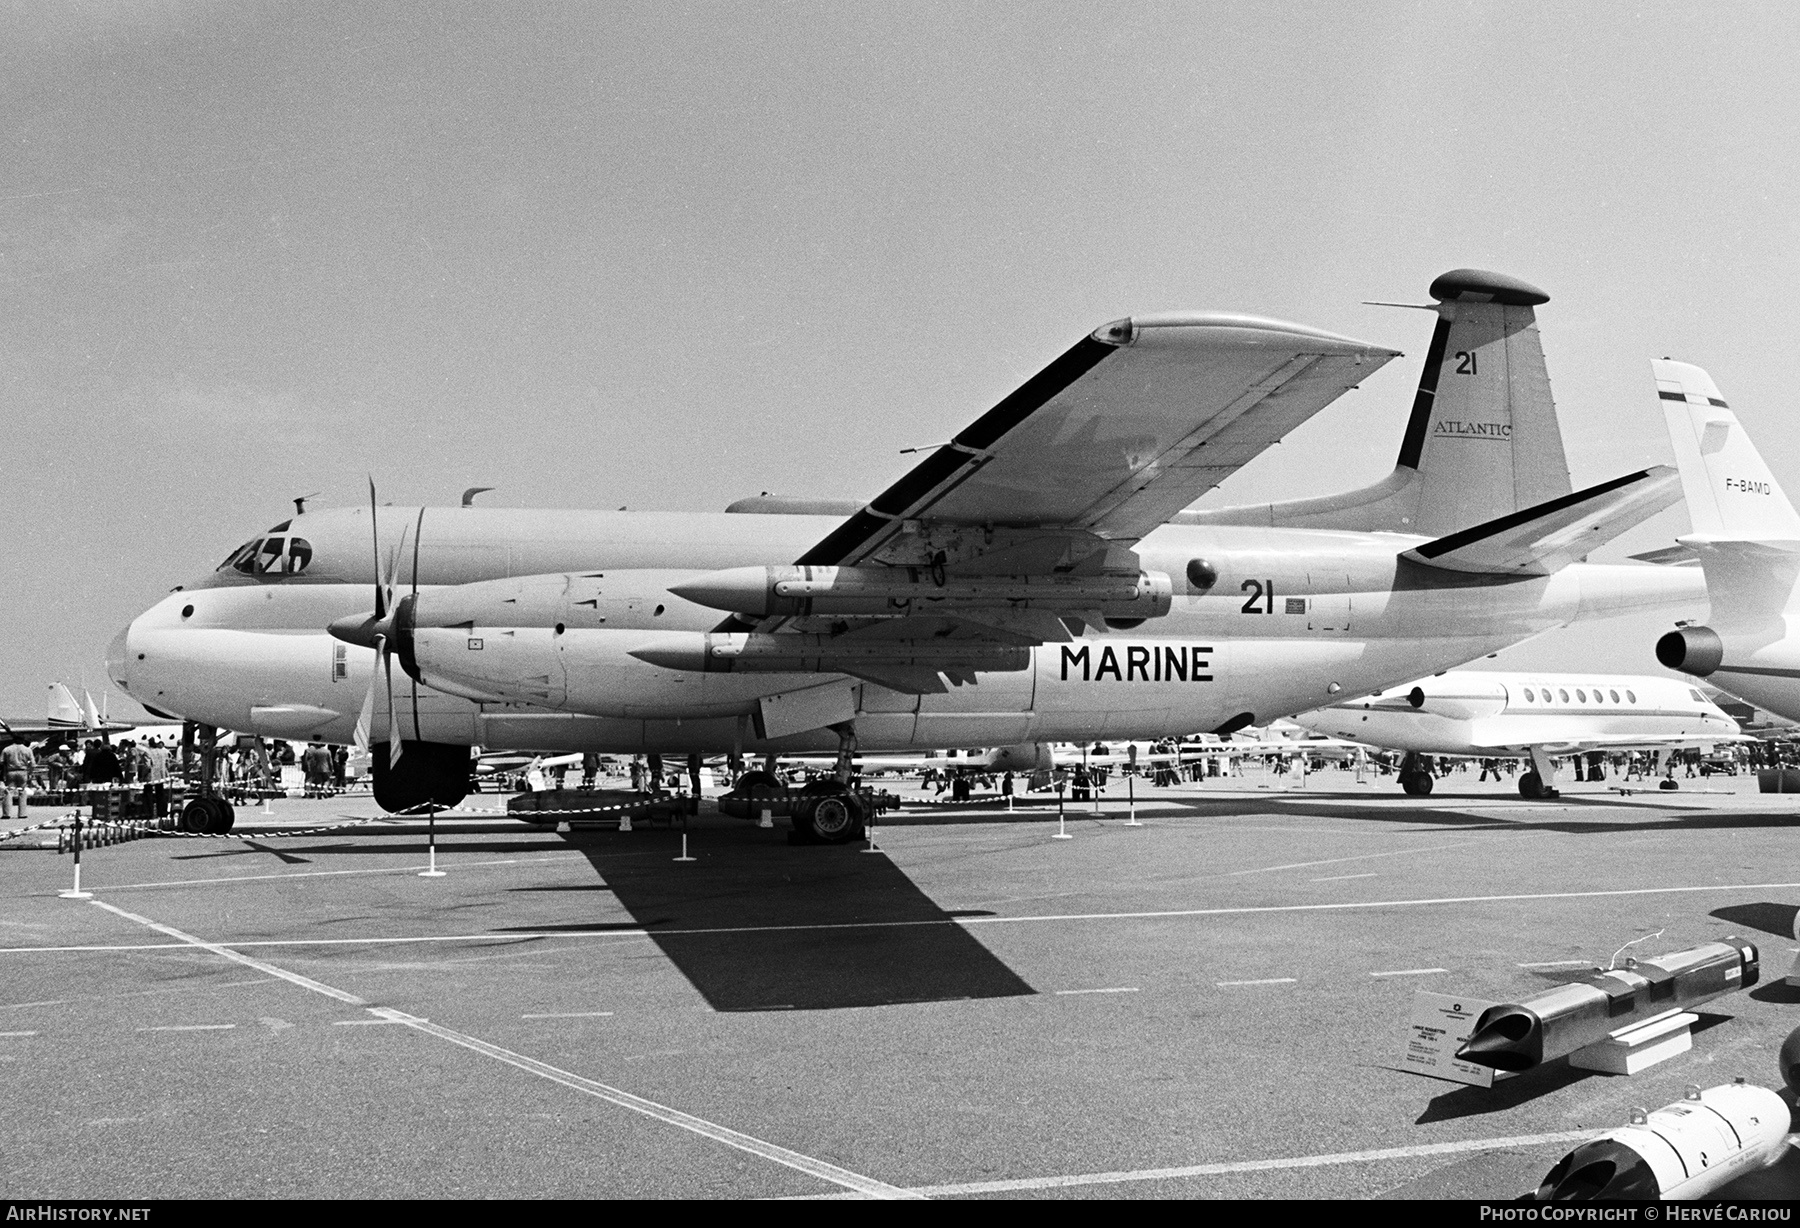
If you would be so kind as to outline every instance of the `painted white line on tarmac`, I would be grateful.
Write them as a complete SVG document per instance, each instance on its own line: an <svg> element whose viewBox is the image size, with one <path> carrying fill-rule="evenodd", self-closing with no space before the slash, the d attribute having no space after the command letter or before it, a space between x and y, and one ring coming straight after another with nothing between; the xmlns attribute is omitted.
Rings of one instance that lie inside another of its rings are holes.
<svg viewBox="0 0 1800 1228"><path fill-rule="evenodd" d="M414 1029L559 1084L841 1186L869 1198L916 1198L920 1195L730 1129L593 1080L582 1077L459 1032L386 1008L370 1008L371 1014L402 1023Z"/></svg>
<svg viewBox="0 0 1800 1228"><path fill-rule="evenodd" d="M333 1021L333 1026L366 1026L389 1025L398 1024L399 1020L378 1018L374 1019L357 1019Z"/></svg>
<svg viewBox="0 0 1800 1228"><path fill-rule="evenodd" d="M350 993L261 961L218 944L205 941L169 926L129 912L98 899L88 901L91 905L213 954L256 969L261 972L354 1006L367 1006L366 1001Z"/></svg>
<svg viewBox="0 0 1800 1228"><path fill-rule="evenodd" d="M142 1032L185 1032L231 1030L236 1028L236 1023L229 1024L195 1025L168 1025L139 1027L135 1031Z"/></svg>
<svg viewBox="0 0 1800 1228"><path fill-rule="evenodd" d="M1594 1138L1595 1130L1579 1130L1418 1145L1299 1157L1206 1164L1165 1168L947 1184L913 1187L916 1193L927 1196L954 1196L1146 1181L1176 1180L1185 1178L1375 1162L1572 1142Z"/></svg>
<svg viewBox="0 0 1800 1228"><path fill-rule="evenodd" d="M1321 882L1344 881L1379 876L1374 872L1367 872L1358 874L1344 875L1315 878L1308 881Z"/></svg>
<svg viewBox="0 0 1800 1228"><path fill-rule="evenodd" d="M1369 973L1370 977L1379 978L1411 976L1437 974L1447 972L1447 969L1439 967L1397 970L1375 971Z"/></svg>
<svg viewBox="0 0 1800 1228"><path fill-rule="evenodd" d="M1551 968L1584 966L1593 967L1591 960L1572 960L1544 961L1518 963L1514 966L1527 969L1536 968Z"/></svg>
<svg viewBox="0 0 1800 1228"><path fill-rule="evenodd" d="M32 1030L30 1031L14 1031L0 1032L0 1038L25 1038L39 1036L39 1031Z"/></svg>
<svg viewBox="0 0 1800 1228"><path fill-rule="evenodd" d="M1271 978L1248 980L1218 981L1214 982L1215 986L1220 988L1229 987L1286 984L1297 984L1297 978L1289 977L1280 978Z"/></svg>
<svg viewBox="0 0 1800 1228"><path fill-rule="evenodd" d="M406 1026L582 1092L830 1182L867 1197L916 1199L919 1195L685 1113L549 1065L391 1008L373 1007L356 995L188 934L96 899L90 904L191 945L339 1001L366 1008L372 1017Z"/></svg>
<svg viewBox="0 0 1800 1228"><path fill-rule="evenodd" d="M468 942L504 943L522 940L691 937L769 933L1030 923L1129 920L1154 920L1415 907L1699 893L1726 893L1767 890L1800 890L1800 881L1585 891L1531 893L1170 910L964 917L877 922L851 922L650 930L642 928L596 931L533 931L426 936L230 941L229 946L245 948ZM1 947L0 954L17 954L158 950L179 947L182 943ZM260 962L233 953L227 957L261 968ZM94 904L128 917L133 916L95 899Z"/></svg>
<svg viewBox="0 0 1800 1228"><path fill-rule="evenodd" d="M1141 992L1140 987L1112 987L1106 988L1071 989L1055 991L1058 996L1097 994L1119 994Z"/></svg>
<svg viewBox="0 0 1800 1228"><path fill-rule="evenodd" d="M222 884L321 877L416 873L427 863L411 865L331 871L296 872L124 884L103 886L101 890L111 891ZM482 861L454 861L455 866L460 869L565 861L580 858L580 853L538 858L517 858Z"/></svg>
<svg viewBox="0 0 1800 1228"><path fill-rule="evenodd" d="M519 1017L523 1020L567 1019L576 1018L593 1018L612 1017L615 1013L611 1011L602 1011L598 1012L574 1012L556 1013L524 1014Z"/></svg>
<svg viewBox="0 0 1800 1228"><path fill-rule="evenodd" d="M1440 851L1463 847L1476 842L1464 840L1441 845L1397 850L1389 850L1359 855L1233 871L1228 876L1235 876L1338 864L1370 859Z"/></svg>

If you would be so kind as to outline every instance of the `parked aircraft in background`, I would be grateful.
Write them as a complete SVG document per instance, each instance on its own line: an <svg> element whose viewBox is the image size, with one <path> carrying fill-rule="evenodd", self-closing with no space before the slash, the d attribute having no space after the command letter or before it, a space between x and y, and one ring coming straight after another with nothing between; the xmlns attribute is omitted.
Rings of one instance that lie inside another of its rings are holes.
<svg viewBox="0 0 1800 1228"><path fill-rule="evenodd" d="M1648 676L1452 671L1294 717L1295 723L1331 735L1405 753L1398 780L1407 794L1430 794L1433 777L1417 757L1439 755L1528 759L1531 767L1519 777L1518 790L1526 797L1556 797L1552 756L1597 751L1666 751L1736 740L1749 741L1735 721L1688 681Z"/></svg>
<svg viewBox="0 0 1800 1228"><path fill-rule="evenodd" d="M1711 605L1706 624L1679 627L1660 638L1655 651L1662 664L1698 677L1754 705L1790 719L1800 720L1800 517L1710 376L1698 366L1664 359L1651 364L1687 501L1692 530L1678 544L1700 563Z"/></svg>
<svg viewBox="0 0 1800 1228"><path fill-rule="evenodd" d="M25 741L37 741L65 736L105 736L134 729L133 723L109 720L97 710L91 696L84 689L83 702L78 703L65 683L57 682L48 685L47 712L43 719L0 717L0 733Z"/></svg>
<svg viewBox="0 0 1800 1228"><path fill-rule="evenodd" d="M388 738L395 751L375 759L376 798L389 809L458 802L466 789L468 748L707 754L826 752L853 752L1226 733L1489 653L1560 624L1695 600L1701 584L1693 569L1586 565L1577 559L1677 498L1673 472L1649 469L1572 493L1534 319L1544 293L1503 275L1461 269L1432 283L1438 319L1393 476L1360 492L1244 509L1183 514L1182 509L1394 356L1393 350L1304 327L1251 317L1184 313L1123 319L1096 330L864 507L765 496L713 514L385 507L325 509L290 518L231 554L216 573L158 602L115 640L111 673L142 704L211 726L349 742L357 729ZM848 789L831 825L796 817L824 839L851 839L861 820Z"/></svg>

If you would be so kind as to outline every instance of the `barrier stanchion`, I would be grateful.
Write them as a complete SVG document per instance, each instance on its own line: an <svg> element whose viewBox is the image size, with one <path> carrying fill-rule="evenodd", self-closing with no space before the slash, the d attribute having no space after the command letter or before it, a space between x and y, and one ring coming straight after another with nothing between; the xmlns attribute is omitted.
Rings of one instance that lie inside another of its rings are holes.
<svg viewBox="0 0 1800 1228"><path fill-rule="evenodd" d="M80 859L82 839L80 818L78 814L73 818L73 829L72 844L74 861L73 884L71 889L59 893L60 898L81 900L92 898L91 894L81 890L81 863Z"/></svg>
<svg viewBox="0 0 1800 1228"><path fill-rule="evenodd" d="M1127 773L1128 795L1128 819L1124 825L1136 827L1144 825L1135 819L1135 772Z"/></svg>
<svg viewBox="0 0 1800 1228"><path fill-rule="evenodd" d="M1058 808L1059 830L1052 838L1061 840L1072 839L1071 835L1066 832L1066 822L1064 810L1064 791L1059 787L1057 791Z"/></svg>
<svg viewBox="0 0 1800 1228"><path fill-rule="evenodd" d="M434 802L428 808L428 850L429 862L428 869L419 873L419 877L443 877L446 873L437 869L435 859L435 819L436 807Z"/></svg>
<svg viewBox="0 0 1800 1228"><path fill-rule="evenodd" d="M692 862L697 860L688 854L687 837L685 830L682 834L682 854L673 860L677 862Z"/></svg>
<svg viewBox="0 0 1800 1228"><path fill-rule="evenodd" d="M884 853L877 844L876 825L872 817L866 827L866 834L868 841L868 847L859 851L865 853Z"/></svg>

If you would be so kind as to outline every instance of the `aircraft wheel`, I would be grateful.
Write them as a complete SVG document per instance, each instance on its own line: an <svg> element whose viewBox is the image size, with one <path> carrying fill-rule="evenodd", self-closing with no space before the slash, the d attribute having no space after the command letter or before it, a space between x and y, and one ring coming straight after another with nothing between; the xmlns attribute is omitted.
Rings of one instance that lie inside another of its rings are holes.
<svg viewBox="0 0 1800 1228"><path fill-rule="evenodd" d="M203 833L208 831L213 818L212 805L214 800L210 798L200 797L189 800L184 806L181 812L179 830L192 833Z"/></svg>
<svg viewBox="0 0 1800 1228"><path fill-rule="evenodd" d="M1659 789L1666 790L1678 790L1680 786L1678 782L1672 778L1664 778L1659 784Z"/></svg>
<svg viewBox="0 0 1800 1228"><path fill-rule="evenodd" d="M1402 786L1405 793L1412 796L1430 795L1434 786L1433 776L1425 772L1412 772L1401 780Z"/></svg>
<svg viewBox="0 0 1800 1228"><path fill-rule="evenodd" d="M864 828L864 818L860 801L855 796L834 794L819 798L816 803L807 808L804 821L814 837L827 843L843 843L858 839Z"/></svg>
<svg viewBox="0 0 1800 1228"><path fill-rule="evenodd" d="M209 834L224 834L231 831L235 822L235 811L231 804L220 798L212 798L213 821L206 829Z"/></svg>
<svg viewBox="0 0 1800 1228"><path fill-rule="evenodd" d="M1522 773L1518 780L1518 789L1522 796L1529 798L1538 798L1544 795L1541 777L1533 770Z"/></svg>
<svg viewBox="0 0 1800 1228"><path fill-rule="evenodd" d="M759 769L744 772L733 785L733 790L746 791L752 788L760 788L778 791L784 787L772 773Z"/></svg>

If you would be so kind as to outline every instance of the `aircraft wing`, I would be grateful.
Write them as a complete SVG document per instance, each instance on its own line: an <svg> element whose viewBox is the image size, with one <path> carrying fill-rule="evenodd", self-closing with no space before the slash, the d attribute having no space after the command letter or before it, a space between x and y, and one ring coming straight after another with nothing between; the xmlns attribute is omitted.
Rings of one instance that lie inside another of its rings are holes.
<svg viewBox="0 0 1800 1228"><path fill-rule="evenodd" d="M796 562L802 565L851 565L865 560L910 564L930 561L944 546L919 539L919 521L931 526L1055 530L1091 541L1088 553L1110 542L1134 543L1392 359L1398 352L1311 328L1252 316L1180 313L1131 317L1105 326L1082 340L870 502ZM948 570L991 574L1018 568L1018 554L987 564L949 549ZM1069 565L1067 548L1049 556L1057 567Z"/></svg>

